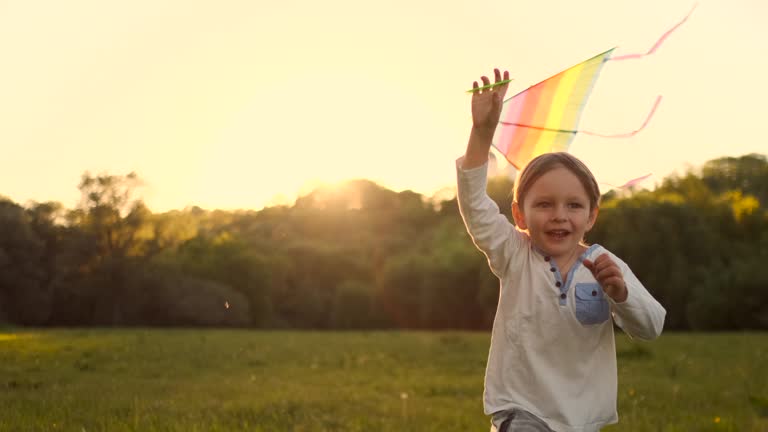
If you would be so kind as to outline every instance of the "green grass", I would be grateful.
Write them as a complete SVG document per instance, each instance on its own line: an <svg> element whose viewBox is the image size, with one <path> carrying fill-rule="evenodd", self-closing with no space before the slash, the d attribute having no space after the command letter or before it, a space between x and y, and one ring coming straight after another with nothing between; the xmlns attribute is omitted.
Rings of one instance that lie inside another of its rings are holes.
<svg viewBox="0 0 768 432"><path fill-rule="evenodd" d="M489 333L363 332L269 332L238 330L165 330L131 329L36 330L8 329L0 332L0 431L367 431L488 431L489 422L482 412L482 383L489 341ZM667 333L655 342L639 344L617 335L619 370L619 424L603 429L607 431L768 431L768 333L680 334Z"/></svg>

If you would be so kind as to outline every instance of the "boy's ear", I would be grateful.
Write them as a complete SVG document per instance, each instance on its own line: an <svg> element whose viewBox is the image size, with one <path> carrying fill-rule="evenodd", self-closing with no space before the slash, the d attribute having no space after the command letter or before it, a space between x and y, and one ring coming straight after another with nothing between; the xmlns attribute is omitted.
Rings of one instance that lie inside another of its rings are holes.
<svg viewBox="0 0 768 432"><path fill-rule="evenodd" d="M523 213L520 207L515 200L512 204L512 215L516 226L522 230L527 230L527 227Z"/></svg>
<svg viewBox="0 0 768 432"><path fill-rule="evenodd" d="M599 211L599 207L596 207L596 208L590 211L590 215L588 221L586 232L590 231L596 221Z"/></svg>

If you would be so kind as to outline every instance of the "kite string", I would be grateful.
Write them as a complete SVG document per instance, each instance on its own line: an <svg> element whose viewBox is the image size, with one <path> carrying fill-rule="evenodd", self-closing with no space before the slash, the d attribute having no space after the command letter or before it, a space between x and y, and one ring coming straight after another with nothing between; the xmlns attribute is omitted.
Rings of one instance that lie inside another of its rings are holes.
<svg viewBox="0 0 768 432"><path fill-rule="evenodd" d="M645 53L640 53L623 55L610 58L609 61L614 61L632 59L639 59L646 56L654 53L661 45L665 41L668 36L684 23L686 22L698 5L696 2L690 11L683 19L670 29L662 35L652 47Z"/></svg>

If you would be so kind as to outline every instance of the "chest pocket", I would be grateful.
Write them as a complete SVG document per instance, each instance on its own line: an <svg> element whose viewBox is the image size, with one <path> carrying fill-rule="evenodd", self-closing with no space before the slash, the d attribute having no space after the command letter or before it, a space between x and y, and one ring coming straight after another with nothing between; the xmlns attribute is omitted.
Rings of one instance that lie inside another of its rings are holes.
<svg viewBox="0 0 768 432"><path fill-rule="evenodd" d="M585 325L599 324L607 320L610 312L609 305L601 288L598 283L577 283L575 287L575 314L579 322Z"/></svg>

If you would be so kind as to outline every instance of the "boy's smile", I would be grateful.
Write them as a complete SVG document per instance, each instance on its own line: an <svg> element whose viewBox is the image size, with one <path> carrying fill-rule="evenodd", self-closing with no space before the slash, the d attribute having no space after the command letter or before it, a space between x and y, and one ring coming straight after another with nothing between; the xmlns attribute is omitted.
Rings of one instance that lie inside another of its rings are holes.
<svg viewBox="0 0 768 432"><path fill-rule="evenodd" d="M553 258L560 265L579 255L584 248L580 244L585 234L592 228L597 215L597 209L590 210L590 201L586 191L577 176L563 166L558 166L544 174L534 182L524 199L522 207L517 203L513 203L513 214L517 225L522 229L527 229L533 245Z"/></svg>

